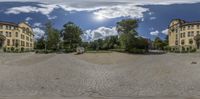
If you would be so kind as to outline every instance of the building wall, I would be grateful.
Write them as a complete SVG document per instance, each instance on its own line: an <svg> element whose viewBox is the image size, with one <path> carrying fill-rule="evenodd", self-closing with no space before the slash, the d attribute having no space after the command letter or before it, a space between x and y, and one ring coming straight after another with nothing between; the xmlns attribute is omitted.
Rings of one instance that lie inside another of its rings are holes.
<svg viewBox="0 0 200 99"><path fill-rule="evenodd" d="M13 48L21 50L21 48L24 48L25 51L28 51L33 50L34 46L34 35L31 27L27 24L23 22L21 23L16 26L17 25L8 24L4 24L0 23L0 36L1 34L7 38L4 40L4 44L3 47L6 47L8 50L12 48L13 46Z"/></svg>
<svg viewBox="0 0 200 99"><path fill-rule="evenodd" d="M183 48L186 49L191 48L189 49L193 48L197 48L196 43L194 39L195 36L200 33L200 23L188 23L184 21L179 19L180 20L174 20L170 23L169 28L168 35L169 33L169 45L170 47L174 47L179 49L182 50Z"/></svg>

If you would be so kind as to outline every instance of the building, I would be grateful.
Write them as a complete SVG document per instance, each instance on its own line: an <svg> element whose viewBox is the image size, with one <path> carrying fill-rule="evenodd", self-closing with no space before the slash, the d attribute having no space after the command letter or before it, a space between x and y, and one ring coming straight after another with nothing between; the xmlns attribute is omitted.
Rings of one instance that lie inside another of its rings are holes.
<svg viewBox="0 0 200 99"><path fill-rule="evenodd" d="M0 22L0 50L3 51L1 50L8 51L13 51L11 52L17 51L15 52L20 51L29 51L33 50L34 46L34 34L32 28L27 23L23 22L22 22L18 24L10 22Z"/></svg>
<svg viewBox="0 0 200 99"><path fill-rule="evenodd" d="M200 33L200 22L187 22L183 20L179 19L176 19L172 20L168 28L169 30L168 29L169 42L169 46L171 49L171 50L175 51L179 50L177 51L187 51L195 49L200 49L196 47L198 46L197 45L194 38L195 38L196 35Z"/></svg>

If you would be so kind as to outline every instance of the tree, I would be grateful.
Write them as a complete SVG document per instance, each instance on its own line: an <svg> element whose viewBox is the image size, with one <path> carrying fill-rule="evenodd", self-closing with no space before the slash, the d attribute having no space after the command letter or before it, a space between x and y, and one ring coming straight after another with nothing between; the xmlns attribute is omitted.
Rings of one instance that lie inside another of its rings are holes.
<svg viewBox="0 0 200 99"><path fill-rule="evenodd" d="M63 26L64 28L61 33L62 38L63 36L64 45L65 49L69 51L75 51L76 47L80 45L82 41L80 36L82 36L80 35L84 33L83 32L80 27L76 25L72 22L69 22L67 23Z"/></svg>
<svg viewBox="0 0 200 99"><path fill-rule="evenodd" d="M36 49L45 49L45 40L43 35L42 37L37 40L36 43L36 47L35 45Z"/></svg>
<svg viewBox="0 0 200 99"><path fill-rule="evenodd" d="M158 37L156 37L153 44L154 44L154 46L156 49L163 50L165 45L167 45Z"/></svg>
<svg viewBox="0 0 200 99"><path fill-rule="evenodd" d="M197 48L199 49L200 47L200 34L197 34L194 38L194 39L196 43Z"/></svg>
<svg viewBox="0 0 200 99"><path fill-rule="evenodd" d="M126 19L124 20L123 20L117 23L117 30L120 35L120 40L121 46L123 49L124 47L126 51L130 51L131 49L135 47L137 38L136 37L138 34L135 29L138 27L138 21L136 20L130 19Z"/></svg>
<svg viewBox="0 0 200 99"><path fill-rule="evenodd" d="M46 37L47 35L47 48L51 50L56 50L58 48L58 44L60 40L59 32L60 34L59 30L55 29L52 27L52 23L50 21L45 24L46 28L45 31L46 29L46 35L47 33Z"/></svg>

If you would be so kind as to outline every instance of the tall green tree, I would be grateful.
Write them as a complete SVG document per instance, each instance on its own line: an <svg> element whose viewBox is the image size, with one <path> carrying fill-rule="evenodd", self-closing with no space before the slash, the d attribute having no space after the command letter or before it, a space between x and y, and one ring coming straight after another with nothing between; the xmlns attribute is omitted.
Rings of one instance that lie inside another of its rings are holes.
<svg viewBox="0 0 200 99"><path fill-rule="evenodd" d="M138 21L133 19L125 19L119 22L117 22L117 30L120 35L120 43L122 48L125 48L126 51L130 51L131 49L135 47L137 38L136 37L138 34L136 30L136 29L138 26Z"/></svg>
<svg viewBox="0 0 200 99"><path fill-rule="evenodd" d="M34 44L36 44L35 47L37 49L45 49L45 39L43 35L41 38L37 39L36 43Z"/></svg>
<svg viewBox="0 0 200 99"><path fill-rule="evenodd" d="M163 50L165 45L165 43L158 37L156 37L153 44L155 48L156 49Z"/></svg>
<svg viewBox="0 0 200 99"><path fill-rule="evenodd" d="M46 34L47 38L47 48L51 50L56 50L58 48L58 44L60 40L60 35L59 37L60 31L58 30L53 28L52 24L50 21L45 24L46 28L45 30L47 35Z"/></svg>
<svg viewBox="0 0 200 99"><path fill-rule="evenodd" d="M80 35L84 33L83 32L81 28L72 22L69 22L67 23L63 26L64 28L61 33L62 37L63 37L64 45L65 49L69 51L75 51L76 47L80 45L82 41L80 36L82 36Z"/></svg>

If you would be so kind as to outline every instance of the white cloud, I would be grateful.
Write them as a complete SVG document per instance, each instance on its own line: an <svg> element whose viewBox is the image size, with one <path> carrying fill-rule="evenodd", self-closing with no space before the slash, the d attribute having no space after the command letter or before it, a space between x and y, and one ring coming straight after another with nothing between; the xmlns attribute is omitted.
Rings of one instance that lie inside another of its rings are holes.
<svg viewBox="0 0 200 99"><path fill-rule="evenodd" d="M158 30L150 32L151 35L157 36L159 33L159 31Z"/></svg>
<svg viewBox="0 0 200 99"><path fill-rule="evenodd" d="M113 6L105 8L103 8L99 10L94 12L94 14L98 16L102 16L106 18L111 18L126 17L137 18L141 18L143 17L143 13L149 11L149 9L140 7L133 5L129 4L127 5L121 5Z"/></svg>
<svg viewBox="0 0 200 99"><path fill-rule="evenodd" d="M95 2L96 1L90 0L73 0L73 2L70 1L72 0L0 0L1 1L15 1L30 2L34 2L45 3L43 4L39 4L36 6L26 6L14 7L7 10L6 13L9 14L29 13L42 13L42 14L47 16L49 20L50 19L54 19L57 17L55 16L51 17L49 14L53 11L55 10L53 9L61 8L65 10L70 12L77 11L88 11L92 12L96 15L105 17L106 18L115 18L122 17L139 18L143 18L143 13L148 11L150 10L139 5L165 5L174 4L191 3L195 3L200 2L200 0L114 0L110 1L106 0L99 0ZM149 15L152 15L153 13L154 12L149 12ZM155 17L150 18L153 19L155 19Z"/></svg>
<svg viewBox="0 0 200 99"><path fill-rule="evenodd" d="M168 35L168 29L166 29L161 32L162 33L166 35Z"/></svg>
<svg viewBox="0 0 200 99"><path fill-rule="evenodd" d="M28 17L25 19L27 22L31 20L33 19L30 17Z"/></svg>
<svg viewBox="0 0 200 99"><path fill-rule="evenodd" d="M37 22L33 24L33 27L42 27L42 23Z"/></svg>
<svg viewBox="0 0 200 99"><path fill-rule="evenodd" d="M97 2L126 2L133 3L139 5L146 4L144 5L151 4L160 4L164 5L173 4L188 3L193 3L200 2L200 0L114 0L110 1L106 0L98 0L95 2L99 3ZM94 2L94 0L73 0L73 2L70 0L0 0L0 1L4 2L2 1L14 1L29 2L39 2L43 3L56 4L54 3L60 4L64 4L75 3L79 2L82 3L86 2L84 3Z"/></svg>
<svg viewBox="0 0 200 99"><path fill-rule="evenodd" d="M116 31L116 27L109 28L107 27L99 27L99 28L92 30L86 30L84 34L82 35L82 39L85 41L91 41L99 39L104 39L106 37L111 36L118 35L118 32Z"/></svg>
<svg viewBox="0 0 200 99"><path fill-rule="evenodd" d="M49 19L50 15L49 15L53 10L58 8L58 6L53 4L49 5L45 4L38 4L37 6L39 7L33 6L24 6L14 7L7 9L5 13L8 14L13 14L28 13L40 13L47 16Z"/></svg>
<svg viewBox="0 0 200 99"><path fill-rule="evenodd" d="M45 33L44 30L43 30L39 28L33 28L33 32L35 33L35 38L37 39L43 36L44 36Z"/></svg>
<svg viewBox="0 0 200 99"><path fill-rule="evenodd" d="M53 20L57 18L57 16L48 16L50 15L47 16L49 20Z"/></svg>
<svg viewBox="0 0 200 99"><path fill-rule="evenodd" d="M155 20L157 18L155 17L150 17L150 20Z"/></svg>

